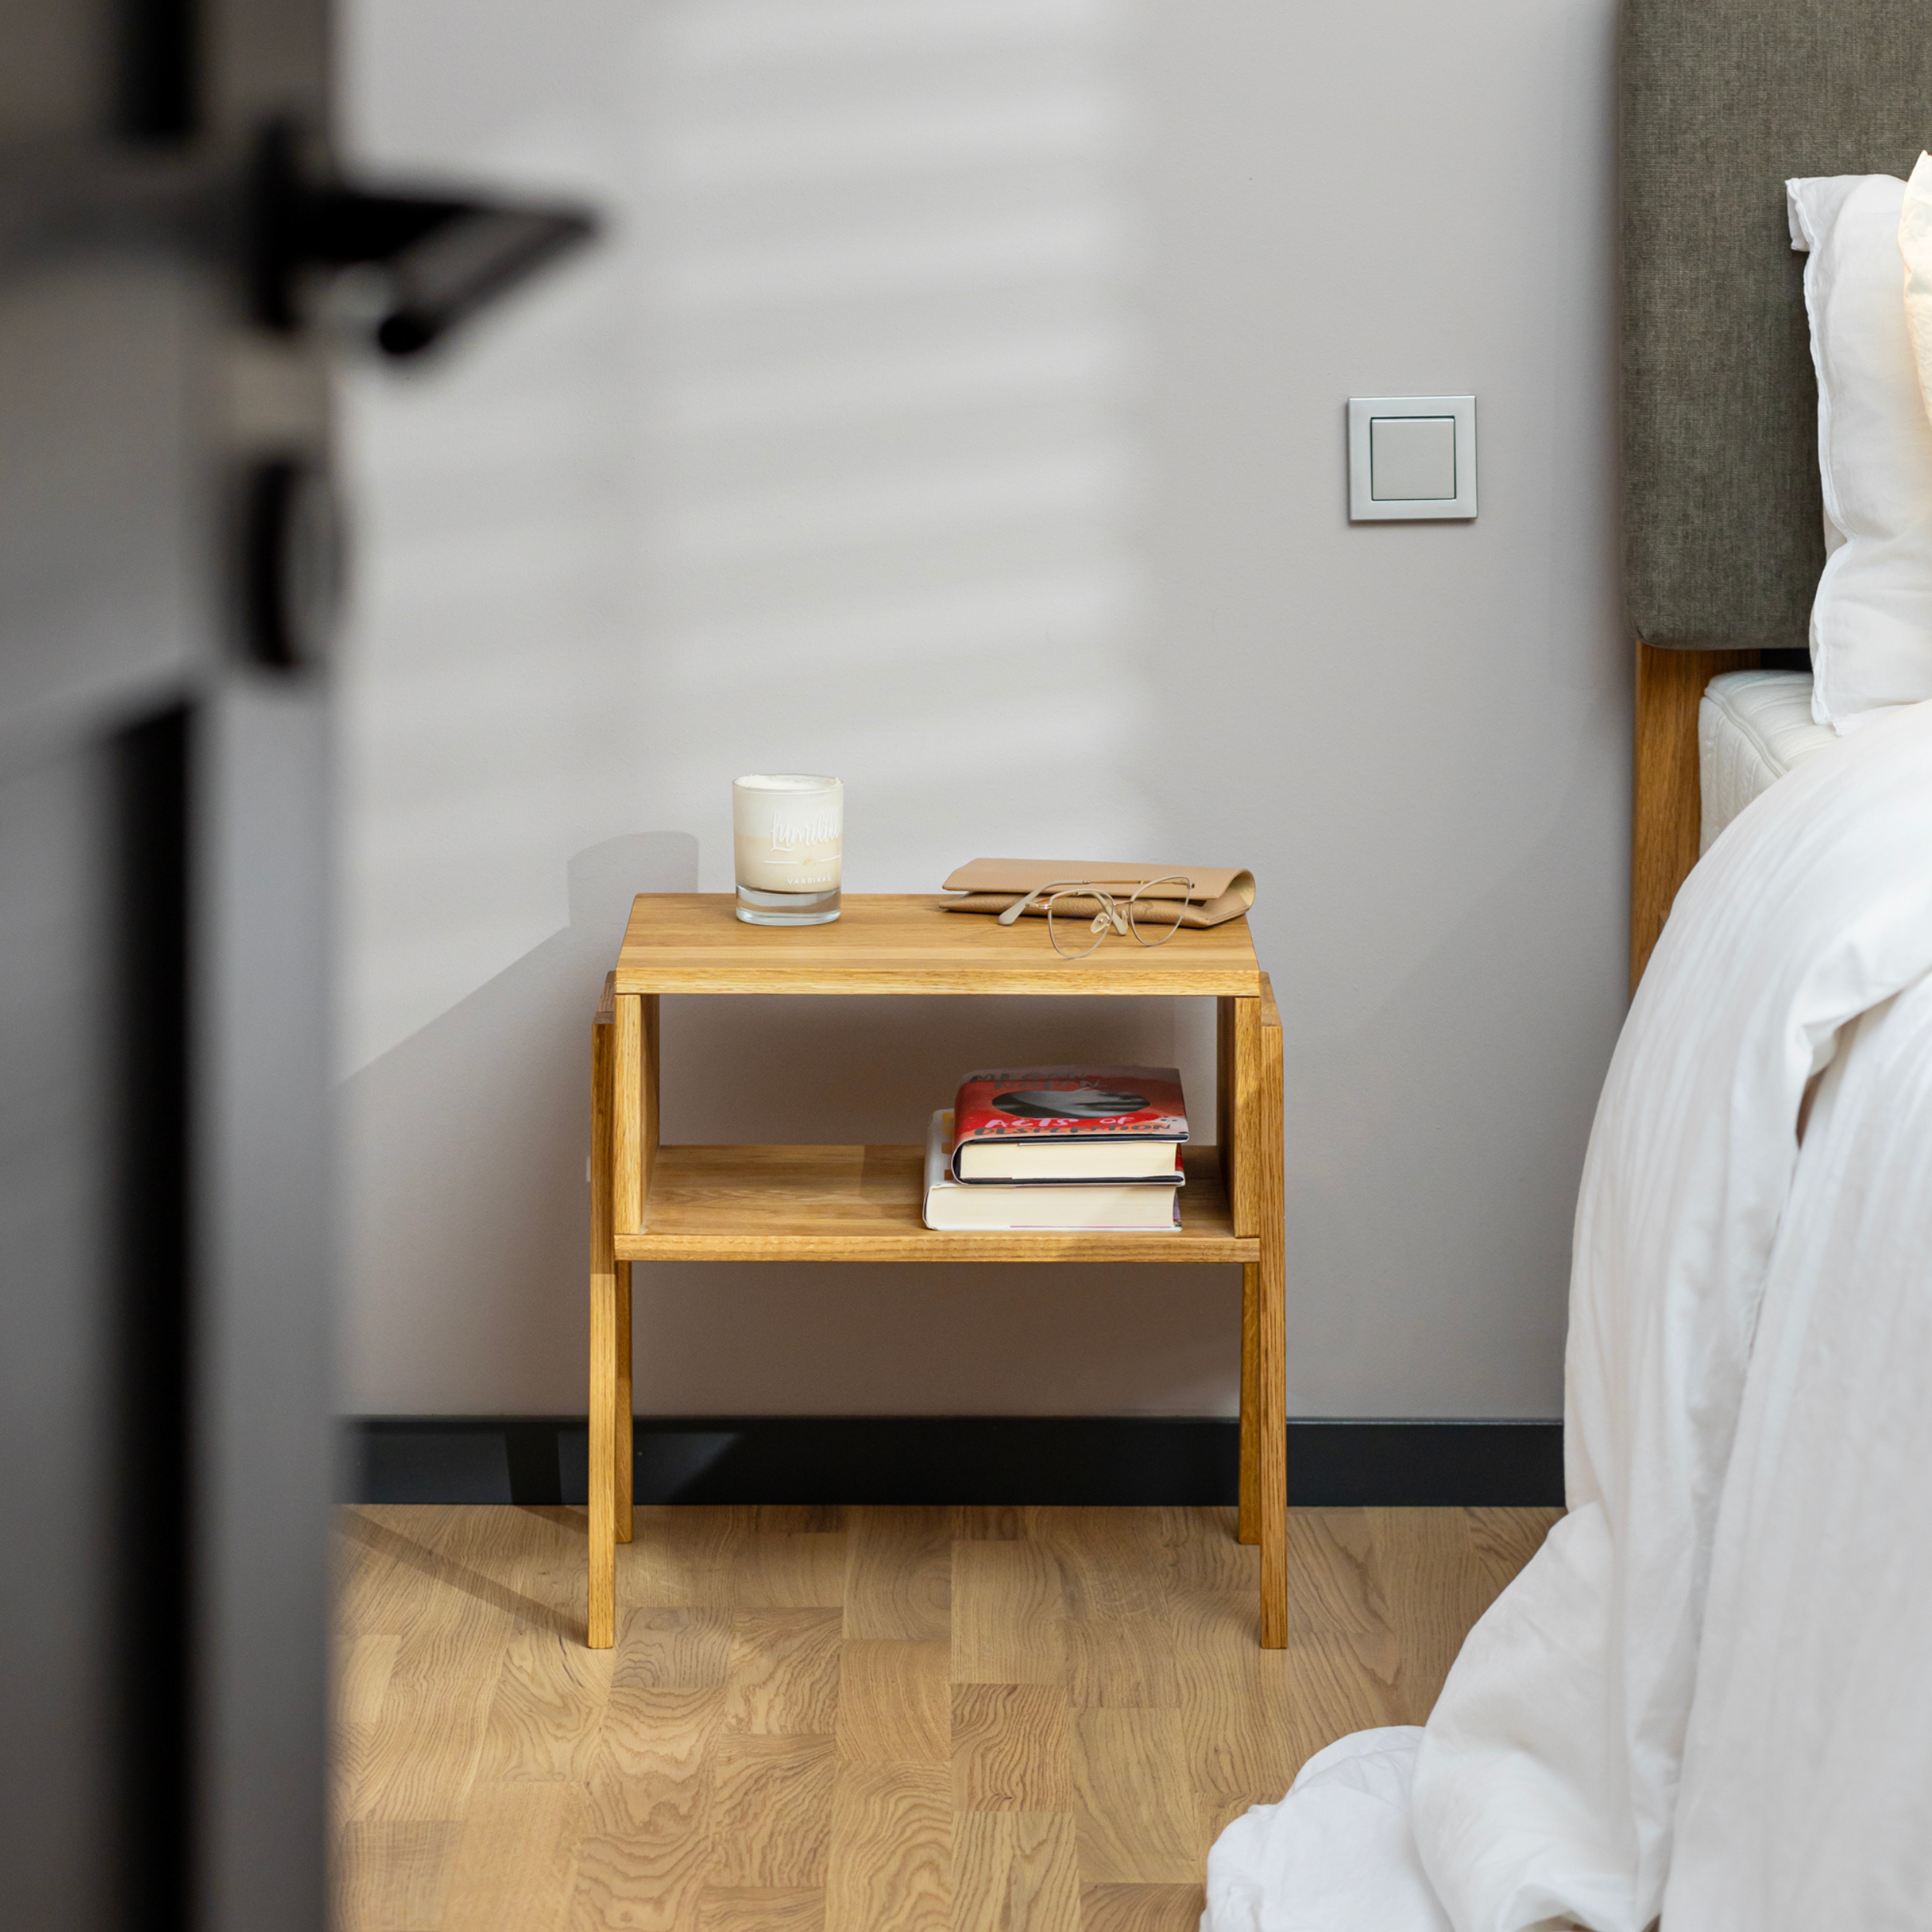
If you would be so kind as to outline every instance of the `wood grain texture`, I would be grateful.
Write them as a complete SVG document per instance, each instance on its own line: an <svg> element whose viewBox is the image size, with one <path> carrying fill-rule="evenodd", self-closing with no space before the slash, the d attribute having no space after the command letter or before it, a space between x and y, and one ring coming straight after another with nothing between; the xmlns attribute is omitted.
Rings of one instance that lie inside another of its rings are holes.
<svg viewBox="0 0 1932 1932"><path fill-rule="evenodd" d="M1423 1723L1468 1628L1478 1618L1496 1594L1491 1572L1476 1546L1467 1512L1370 1510L1362 1512L1373 1563L1376 1603L1386 1621L1393 1671L1390 1679L1394 1723ZM1391 1563L1386 1553L1392 1541L1401 1549L1401 1560Z"/></svg>
<svg viewBox="0 0 1932 1932"><path fill-rule="evenodd" d="M1129 1617L1070 1619L1063 1626L1069 1697L1077 1706L1098 1707L1123 1705L1145 1708L1174 1708L1179 1704L1172 1621L1163 1604L1161 1614Z"/></svg>
<svg viewBox="0 0 1932 1932"><path fill-rule="evenodd" d="M1234 1000L1228 996L1216 1000L1216 1142L1221 1151L1223 1183L1232 1196L1237 1155L1233 1128Z"/></svg>
<svg viewBox="0 0 1932 1932"><path fill-rule="evenodd" d="M716 1783L712 1800L713 1883L733 1888L821 1888L826 1882L836 1757L832 1738L823 1736L728 1735L715 1746Z"/></svg>
<svg viewBox="0 0 1932 1932"><path fill-rule="evenodd" d="M619 1389L618 1264L613 1246L615 1223L613 1167L617 1137L614 1117L618 1003L610 994L607 980L607 1019L602 1005L591 1029L591 1145L590 1162L589 1366L588 1374L589 1540L587 1579L586 1643L592 1649L609 1648L615 1640L615 1546L618 1539L617 1471Z"/></svg>
<svg viewBox="0 0 1932 1932"><path fill-rule="evenodd" d="M945 1764L951 1750L947 1646L941 1642L850 1640L842 1645L837 1736L839 1756L851 1761L869 1763L918 1762Z"/></svg>
<svg viewBox="0 0 1932 1932"><path fill-rule="evenodd" d="M1298 1510L1287 1518L1289 1646L1258 1648L1257 1552L1232 1541L1233 1512L1219 1509L656 1508L639 1510L638 1541L619 1554L617 1641L611 1650L582 1648L574 1607L586 1515L573 1510L355 1509L341 1512L335 1845L339 1932L464 1932L515 1925L563 1932L794 1932L900 1926L961 1932L1067 1932L1195 1926L1206 1846L1248 1804L1277 1801L1308 1755L1349 1730L1424 1716L1464 1631L1534 1550L1554 1512Z"/></svg>
<svg viewBox="0 0 1932 1932"><path fill-rule="evenodd" d="M939 1507L881 1507L856 1512L848 1531L843 1633L847 1638L946 1641L949 1637L954 1512Z"/></svg>
<svg viewBox="0 0 1932 1932"><path fill-rule="evenodd" d="M1179 1715L1191 1788L1201 1796L1273 1803L1266 1793L1284 1791L1300 1764L1318 1744L1355 1730L1393 1722L1384 1685L1362 1665L1352 1641L1323 1631L1298 1632L1291 1645L1283 1651L1264 1651L1256 1645L1255 1604L1243 1597L1200 1600L1177 1613L1175 1648L1181 1703Z"/></svg>
<svg viewBox="0 0 1932 1932"><path fill-rule="evenodd" d="M620 992L616 1000L612 1036L611 1137L610 1155L614 1233L632 1235L643 1225L643 1159L644 1003L638 995Z"/></svg>
<svg viewBox="0 0 1932 1932"><path fill-rule="evenodd" d="M954 1815L953 1827L951 1932L1080 1932L1080 1892L1076 1832L1070 1814L983 1811Z"/></svg>
<svg viewBox="0 0 1932 1932"><path fill-rule="evenodd" d="M1026 1514L1026 1537L1052 1554L1059 1573L1062 1607L1066 1617L1080 1619L1130 1617L1158 1613L1165 1603L1164 1580L1172 1546L1181 1532L1181 1512L1155 1509L1095 1506L1032 1508Z"/></svg>
<svg viewBox="0 0 1932 1932"><path fill-rule="evenodd" d="M1257 1236L1260 1253L1243 1268L1239 1539L1260 1547L1261 1641L1267 1648L1279 1648L1286 1639L1282 1539L1286 1507L1285 1440L1285 1250L1283 1130L1284 1080L1281 1020L1266 975L1259 998L1223 1002L1227 1077L1233 1088L1228 1111L1237 1156L1231 1199L1236 1232Z"/></svg>
<svg viewBox="0 0 1932 1932"><path fill-rule="evenodd" d="M1261 1234L1264 1202L1261 1179L1250 1154L1261 1145L1262 1007L1259 996L1230 1002L1229 1064L1233 1090L1230 1106L1230 1138L1236 1152L1228 1192L1233 1228L1238 1238L1257 1238Z"/></svg>
<svg viewBox="0 0 1932 1932"><path fill-rule="evenodd" d="M727 1682L732 1662L733 1631L729 1613L713 1606L685 1607L642 1607L627 1611L613 1668L613 1682L618 1685L649 1689L707 1689Z"/></svg>
<svg viewBox="0 0 1932 1932"><path fill-rule="evenodd" d="M1661 648L1636 643L1630 934L1629 987L1633 995L1681 885L1697 861L1702 819L1696 718L1702 692L1713 677L1726 672L1758 667L1760 655L1756 651L1702 651Z"/></svg>
<svg viewBox="0 0 1932 1932"><path fill-rule="evenodd" d="M594 1649L610 1648L615 1637L615 1550L617 1540L614 1468L617 1393L617 1280L614 1269L592 1275L590 1313L589 1530L587 1587L587 1645Z"/></svg>
<svg viewBox="0 0 1932 1932"><path fill-rule="evenodd" d="M465 1932L561 1932L567 1910L577 1846L583 1834L587 1808L585 1788L580 1784L552 1782L533 1784L485 1785L471 1794L443 1908L444 1922Z"/></svg>
<svg viewBox="0 0 1932 1932"><path fill-rule="evenodd" d="M371 1772L378 1726L401 1640L395 1633L362 1635L342 1648L332 1692L332 1747L329 1784L339 1812L349 1817L359 1814L359 1797Z"/></svg>
<svg viewBox="0 0 1932 1932"><path fill-rule="evenodd" d="M696 1932L822 1932L825 1921L824 1888L742 1888L706 1886L697 1895Z"/></svg>
<svg viewBox="0 0 1932 1932"><path fill-rule="evenodd" d="M1207 929L1184 929L1158 948L1110 940L1084 959L1069 961L1055 953L1037 921L1002 928L993 917L947 913L937 895L845 895L838 922L811 928L756 927L735 920L732 895L650 894L635 899L614 973L617 995L662 993L1199 995L1252 995L1258 991L1258 970L1246 918Z"/></svg>
<svg viewBox="0 0 1932 1932"><path fill-rule="evenodd" d="M1064 1604L1060 1566L1052 1552L1032 1540L961 1543L954 1546L952 1587L951 1676L954 1682L1062 1685L1065 1681Z"/></svg>
<svg viewBox="0 0 1932 1932"><path fill-rule="evenodd" d="M613 1784L667 1781L680 1787L693 1782L709 1766L713 1744L722 1728L726 1692L720 1685L699 1689L668 1689L614 1680L599 1748L590 1774L591 1783Z"/></svg>
<svg viewBox="0 0 1932 1932"><path fill-rule="evenodd" d="M1081 1893L1081 1932L1197 1932L1205 1905L1205 1888L1200 1885L1109 1884L1087 1886Z"/></svg>
<svg viewBox="0 0 1932 1932"><path fill-rule="evenodd" d="M635 1540L626 1553L620 1581L623 1600L627 1605L667 1607L699 1605L717 1608L735 1607L731 1580L736 1554L747 1533L739 1512L727 1506L648 1506L635 1510Z"/></svg>
<svg viewBox="0 0 1932 1932"><path fill-rule="evenodd" d="M1283 1029L1270 985L1264 975L1252 1060L1243 1047L1238 1068L1243 1151L1242 1167L1244 1211L1253 1213L1261 1243L1259 1262L1243 1270L1243 1337L1252 1330L1253 1420L1243 1413L1243 1432L1257 1438L1251 1473L1255 1490L1250 1520L1260 1549L1260 1642L1264 1648L1280 1649L1287 1641L1286 1516L1286 1277L1284 1128L1284 1083Z"/></svg>
<svg viewBox="0 0 1932 1932"><path fill-rule="evenodd" d="M661 1137L661 1015L659 997L655 994L645 994L639 999L640 1037L637 1129L641 1201L641 1226L648 1208Z"/></svg>
<svg viewBox="0 0 1932 1932"><path fill-rule="evenodd" d="M742 1611L733 1618L726 1727L734 1731L770 1735L832 1735L835 1727L839 1695L842 1611L836 1609L782 1608Z"/></svg>
<svg viewBox="0 0 1932 1932"><path fill-rule="evenodd" d="M368 1742L367 1772L355 1794L353 1815L379 1822L434 1821L459 1815L468 1800L507 1631L474 1628L420 1629L403 1640L387 1688L381 1716ZM434 1754L416 1754L402 1748L408 1737L422 1729L434 1732L440 1747Z"/></svg>
<svg viewBox="0 0 1932 1932"><path fill-rule="evenodd" d="M733 1553L730 1584L733 1607L743 1609L838 1608L842 1604L846 1563L844 1532L770 1529L746 1537Z"/></svg>
<svg viewBox="0 0 1932 1932"><path fill-rule="evenodd" d="M968 1683L952 1686L951 1761L954 1775L952 1803L954 1811L1067 1812L1072 1808L1069 1703L1063 1688L1047 1685Z"/></svg>
<svg viewBox="0 0 1932 1932"><path fill-rule="evenodd" d="M488 1712L476 1774L485 1783L571 1781L585 1779L602 1730L612 1681L614 1652L583 1648L554 1630L525 1630L512 1637L504 1655Z"/></svg>
<svg viewBox="0 0 1932 1932"><path fill-rule="evenodd" d="M710 1832L712 1768L708 1761L684 1777L672 1772L627 1781L598 1783L588 1787L588 1825L578 1844L566 1923L571 1932L604 1932L612 1927L638 1928L640 1932L682 1932L693 1918L712 1860ZM445 1932L468 1932L461 1922L451 1920Z"/></svg>
<svg viewBox="0 0 1932 1932"><path fill-rule="evenodd" d="M614 1687L602 1752L587 1791L587 1825L578 1844L568 1923L574 1932L618 1926L675 1932L693 1917L696 1897L714 1863L710 1807L716 1783L713 1747L718 1735L724 1694L722 1686L692 1691ZM454 1921L449 1932L468 1932Z"/></svg>
<svg viewBox="0 0 1932 1932"><path fill-rule="evenodd" d="M1196 1881L1205 1859L1198 1801L1189 1776L1186 1743L1180 1713L1172 1710L1109 1708L1080 1711L1074 1719L1073 1745L1076 1815L1080 1876L1087 1883L1189 1883Z"/></svg>
<svg viewBox="0 0 1932 1932"><path fill-rule="evenodd" d="M1527 1563L1543 1541L1547 1529L1547 1511L1527 1508L1481 1507L1466 1511L1471 1545L1485 1573L1492 1594L1504 1587ZM1400 1535L1399 1526L1391 1524L1391 1536Z"/></svg>
<svg viewBox="0 0 1932 1932"><path fill-rule="evenodd" d="M614 1281L611 1442L614 1526L616 1541L626 1544L633 1539L634 1526L633 1487L634 1469L632 1320L633 1306L631 1264L620 1260L614 1263Z"/></svg>
<svg viewBox="0 0 1932 1932"><path fill-rule="evenodd" d="M952 1849L949 1774L943 1763L841 1763L832 1805L831 1869L826 1887L826 1932L947 1932L950 1919Z"/></svg>
<svg viewBox="0 0 1932 1932"><path fill-rule="evenodd" d="M1260 1415L1260 1313L1257 1290L1261 1226L1260 1144L1261 1006L1258 999L1219 1002L1221 1042L1219 1059L1223 1156L1232 1219L1237 1235L1257 1239L1257 1253L1244 1265L1240 1387L1240 1463L1237 1536L1244 1544L1260 1542L1260 1466L1265 1451Z"/></svg>
<svg viewBox="0 0 1932 1932"><path fill-rule="evenodd" d="M1236 1098L1240 1000L1224 996L1216 1001L1216 1118L1222 1179L1233 1219L1243 1148ZM1251 1298L1244 1293L1240 1374L1240 1451L1238 1539L1250 1544L1257 1539L1255 1515L1257 1495L1257 1472L1261 1444L1254 1423L1257 1367L1254 1330L1250 1318Z"/></svg>
<svg viewBox="0 0 1932 1932"><path fill-rule="evenodd" d="M361 1932L439 1932L452 1870L464 1828L458 1821L350 1823L344 1827L338 1838L335 1873L338 1919Z"/></svg>
<svg viewBox="0 0 1932 1932"><path fill-rule="evenodd" d="M1257 1258L1258 1242L1235 1236L1219 1179L1216 1149L1189 1149L1179 1231L1138 1233L937 1232L923 1225L923 1148L911 1146L666 1146L658 1152L648 1230L614 1236L615 1253L631 1260L1090 1261L1232 1263Z"/></svg>

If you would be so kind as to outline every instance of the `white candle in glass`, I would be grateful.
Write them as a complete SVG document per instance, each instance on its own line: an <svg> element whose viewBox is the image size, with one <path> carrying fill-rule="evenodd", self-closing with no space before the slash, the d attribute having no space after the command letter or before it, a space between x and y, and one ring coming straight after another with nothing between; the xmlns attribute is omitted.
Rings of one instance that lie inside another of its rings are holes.
<svg viewBox="0 0 1932 1932"><path fill-rule="evenodd" d="M839 917L842 849L842 784L835 777L804 774L753 774L735 780L733 791L736 917L748 923L782 925L827 923Z"/></svg>

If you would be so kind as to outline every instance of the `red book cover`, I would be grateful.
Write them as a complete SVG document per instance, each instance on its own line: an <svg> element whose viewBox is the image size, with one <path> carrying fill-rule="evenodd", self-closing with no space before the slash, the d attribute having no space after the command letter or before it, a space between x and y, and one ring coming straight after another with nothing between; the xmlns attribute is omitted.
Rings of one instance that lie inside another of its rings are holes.
<svg viewBox="0 0 1932 1932"><path fill-rule="evenodd" d="M1178 1068L1074 1065L974 1071L965 1077L956 1095L953 1172L958 1177L961 1151L977 1142L1092 1143L1108 1141L1186 1142L1189 1131Z"/></svg>

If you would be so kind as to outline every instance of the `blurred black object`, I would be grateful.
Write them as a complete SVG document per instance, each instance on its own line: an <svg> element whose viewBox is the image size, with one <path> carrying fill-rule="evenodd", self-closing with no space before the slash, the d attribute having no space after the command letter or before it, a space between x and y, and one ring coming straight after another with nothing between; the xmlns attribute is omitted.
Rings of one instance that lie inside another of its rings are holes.
<svg viewBox="0 0 1932 1932"><path fill-rule="evenodd" d="M313 274L357 267L371 270L379 294L372 333L375 346L391 357L413 356L441 339L457 325L594 233L594 219L582 208L450 198L372 189L349 184L304 158L303 139L296 123L272 123L260 139L254 182L256 299L260 317L268 327L286 332L301 325L303 281Z"/></svg>
<svg viewBox="0 0 1932 1932"><path fill-rule="evenodd" d="M345 184L327 151L329 0L9 0L0 11L0 1922L11 1932L323 1932L326 1504L332 1486L328 1083L329 664L342 542L332 474L328 347L357 316L386 354L416 354L590 232L583 212Z"/></svg>

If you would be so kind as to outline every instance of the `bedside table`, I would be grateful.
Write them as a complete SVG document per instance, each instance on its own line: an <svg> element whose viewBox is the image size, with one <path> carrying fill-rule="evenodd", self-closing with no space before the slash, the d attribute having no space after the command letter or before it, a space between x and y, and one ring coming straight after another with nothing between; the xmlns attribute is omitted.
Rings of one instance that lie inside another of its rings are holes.
<svg viewBox="0 0 1932 1932"><path fill-rule="evenodd" d="M1285 1646L1285 1367L1281 1034L1278 1012L1243 917L1209 929L1184 929L1158 948L1111 939L1081 961L1061 959L1035 920L1002 928L992 917L949 913L934 896L848 895L838 922L806 928L753 927L736 920L730 894L638 895L593 1026L593 1134L590 1289L588 1645L606 1648L615 1641L615 1544L631 1539L631 1267L653 1260L1238 1263L1243 1270L1239 1540L1260 1546L1260 1643ZM1040 995L1208 997L1217 1000L1217 1146L1189 1148L1178 1233L935 1233L923 1225L923 1146L670 1146L659 1141L658 1040L660 998L677 994Z"/></svg>

